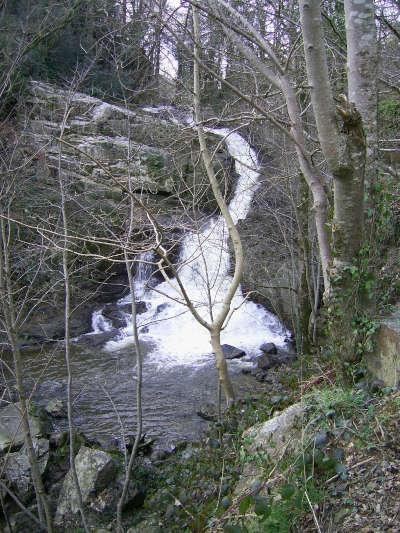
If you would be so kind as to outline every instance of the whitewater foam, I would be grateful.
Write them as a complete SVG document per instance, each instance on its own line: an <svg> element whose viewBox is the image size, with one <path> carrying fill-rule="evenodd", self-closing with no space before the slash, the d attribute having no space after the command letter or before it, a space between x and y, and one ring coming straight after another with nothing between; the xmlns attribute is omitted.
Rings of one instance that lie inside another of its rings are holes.
<svg viewBox="0 0 400 533"><path fill-rule="evenodd" d="M162 366L188 365L199 365L212 359L209 331L199 324L185 305L183 297L176 280L165 281L150 289L146 287L143 271L139 269L135 282L136 298L146 302L148 311L137 316L141 339L150 343L154 346L150 356ZM209 322L218 312L221 307L223 299L231 284L228 232L222 216L213 219L198 233L189 232L183 240L178 268L179 276L191 301L199 314ZM249 356L254 356L260 353L259 347L264 341L273 342L279 346L284 346L287 332L274 315L259 305L245 298L240 286L232 302L228 323L224 326L220 342L233 345L246 351ZM235 223L247 216L255 193L259 185L259 166L256 153L239 133L223 128L210 128L206 130L221 137L228 151L235 161L235 168L239 178L229 208L230 212ZM119 331L118 338L108 342L105 349L112 351L121 349L132 343L132 325L128 326ZM147 266L151 260L149 256L141 258ZM147 108L147 112L156 113L156 108ZM188 118L185 123L189 125L193 121ZM146 276L151 277L148 268Z"/></svg>

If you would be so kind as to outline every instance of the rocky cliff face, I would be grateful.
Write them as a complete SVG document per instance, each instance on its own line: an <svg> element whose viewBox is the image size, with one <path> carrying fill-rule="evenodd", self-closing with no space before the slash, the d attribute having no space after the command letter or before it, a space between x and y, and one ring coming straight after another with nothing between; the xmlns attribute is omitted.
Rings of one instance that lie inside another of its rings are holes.
<svg viewBox="0 0 400 533"><path fill-rule="evenodd" d="M71 318L72 336L91 330L90 317L94 306L120 298L126 291L126 273L118 243L126 231L129 197L127 190L129 180L134 195L142 201L158 220L163 232L163 244L172 251L172 258L179 249L179 240L190 224L199 223L216 209L206 175L198 164L199 154L196 135L192 129L183 125L167 110L128 108L111 104L78 92L73 93L45 83L32 81L29 94L15 124L10 124L7 144L14 147L16 193L13 198L13 212L16 219L25 221L24 241L32 245L19 246L14 262L18 271L25 275L40 263L40 277L36 276L34 283L50 290L24 327L24 340L27 344L63 338L64 328L62 313L63 287L59 264L61 225L59 176L66 186L69 230L72 236L71 249L77 253L73 268L73 303L75 310ZM139 250L145 241L154 239L154 232L144 209L137 207L134 216L134 239ZM215 165L227 194L229 190L230 178L225 170L232 164L226 152L217 145L219 138L209 135L217 154ZM33 283L33 277L28 279L24 283Z"/></svg>
<svg viewBox="0 0 400 533"><path fill-rule="evenodd" d="M135 110L111 104L78 92L72 93L41 82L31 82L31 94L28 99L28 112L23 128L27 143L37 148L37 155L53 174L58 173L59 163L66 174L86 191L103 190L106 196L118 195L130 176L132 189L138 193L186 196L191 187L206 188L205 175L198 169L194 170L198 153L194 132L189 128L185 128L170 116L169 120L161 118L162 113L155 113L153 108ZM226 156L220 150L220 160Z"/></svg>

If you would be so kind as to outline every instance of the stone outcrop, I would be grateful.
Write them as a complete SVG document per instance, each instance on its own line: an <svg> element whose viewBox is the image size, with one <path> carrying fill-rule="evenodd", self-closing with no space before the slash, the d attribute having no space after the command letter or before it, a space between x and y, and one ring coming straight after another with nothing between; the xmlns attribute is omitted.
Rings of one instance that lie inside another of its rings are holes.
<svg viewBox="0 0 400 533"><path fill-rule="evenodd" d="M19 403L12 403L0 410L0 455L9 450L17 450L23 446L24 442L24 435L22 427L22 420L21 407ZM40 437L43 433L43 427L42 422L39 416L35 416L29 413L29 424L32 437Z"/></svg>
<svg viewBox="0 0 400 533"><path fill-rule="evenodd" d="M287 408L281 413L267 421L248 428L243 434L243 441L245 450L251 458L257 454L262 454L273 462L281 459L285 454L298 448L301 443L301 422L305 411L302 404L296 403ZM240 498L243 494L254 491L257 492L262 486L265 474L263 469L257 461L250 461L245 464L234 493L236 498Z"/></svg>
<svg viewBox="0 0 400 533"><path fill-rule="evenodd" d="M397 387L400 383L400 302L391 315L380 319L380 325L375 338L375 347L373 351L367 355L367 362L368 368L374 377L382 381L385 386L392 387Z"/></svg>
<svg viewBox="0 0 400 533"><path fill-rule="evenodd" d="M111 484L115 478L117 471L117 466L111 455L103 451L82 446L75 458L75 464L79 483L82 495L82 501L86 505ZM65 477L59 498L55 520L56 524L60 524L73 519L79 513L78 496L71 471L69 471Z"/></svg>
<svg viewBox="0 0 400 533"><path fill-rule="evenodd" d="M293 227L288 221L293 217L292 207L277 184L282 179L271 175L271 171L276 165L271 162L261 169L261 186L256 196L251 210L245 220L239 221L238 228L242 241L245 258L244 270L242 284L244 291L251 293L251 299L265 306L278 316L281 320L290 330L294 330L293 318L300 304L299 295L300 273L302 269L301 256ZM298 271L297 278L294 272Z"/></svg>
<svg viewBox="0 0 400 533"><path fill-rule="evenodd" d="M169 195L176 193L185 194L196 181L196 186L204 189L206 178L198 168L194 173L193 152L197 149L191 145L195 137L195 132L182 126L172 115L167 119L155 112L155 108L127 108L111 104L85 94L64 90L42 82L31 82L31 93L27 103L31 110L24 129L28 142L38 149L38 157L48 173L58 173L59 164L76 186L92 195L96 192L104 198L121 200L125 194L121 188L126 187L129 175L133 192ZM220 150L220 158L227 160L225 154Z"/></svg>

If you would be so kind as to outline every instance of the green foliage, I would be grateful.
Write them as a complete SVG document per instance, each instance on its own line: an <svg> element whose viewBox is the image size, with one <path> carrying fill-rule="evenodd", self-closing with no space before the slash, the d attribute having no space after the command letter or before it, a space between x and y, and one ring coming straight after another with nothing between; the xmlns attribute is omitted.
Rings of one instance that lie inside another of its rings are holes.
<svg viewBox="0 0 400 533"><path fill-rule="evenodd" d="M397 135L400 128L400 101L393 99L387 99L380 102L378 108L379 121L384 134Z"/></svg>
<svg viewBox="0 0 400 533"><path fill-rule="evenodd" d="M151 19L146 23L139 21L134 17L127 24L122 22L115 7L115 3L105 0L97 2L63 1L55 3L48 0L43 0L33 3L28 0L19 0L15 2L7 2L3 8L0 30L0 73L0 83L8 87L0 107L0 111L3 116L10 112L18 101L22 101L27 80L31 78L64 83L80 77L80 89L100 97L122 97L147 84L153 71L151 60L147 55L142 43L147 28L151 23Z"/></svg>
<svg viewBox="0 0 400 533"><path fill-rule="evenodd" d="M366 399L366 395L365 391L351 388L345 388L338 386L315 390L308 395L307 395L305 400L312 408L315 412L325 417L329 414L330 415L334 414L343 418L347 418L353 416L355 412L361 410L365 405Z"/></svg>

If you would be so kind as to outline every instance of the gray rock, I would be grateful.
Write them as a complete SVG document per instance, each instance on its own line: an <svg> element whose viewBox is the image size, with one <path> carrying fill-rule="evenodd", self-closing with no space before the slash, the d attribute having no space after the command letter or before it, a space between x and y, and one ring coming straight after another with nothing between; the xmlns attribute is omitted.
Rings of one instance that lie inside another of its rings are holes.
<svg viewBox="0 0 400 533"><path fill-rule="evenodd" d="M122 492L122 488L124 480L124 476L122 474L116 485L109 486L104 489L93 498L90 504L91 509L100 514L106 513L113 514L116 512L119 499ZM145 493L139 488L135 482L131 480L129 484L123 509L131 509L140 507L143 505L145 498Z"/></svg>
<svg viewBox="0 0 400 533"><path fill-rule="evenodd" d="M212 421L214 422L217 420L218 416L218 410L216 405L210 402L211 403L206 403L200 407L201 408L197 411L197 415L203 419L208 421Z"/></svg>
<svg viewBox="0 0 400 533"><path fill-rule="evenodd" d="M281 459L285 452L295 450L297 446L301 445L301 420L304 413L304 408L300 403L296 403L285 409L282 413L267 421L248 428L243 434L244 447L250 456L259 453L265 454L272 462L276 460ZM259 463L252 461L246 463L237 485L234 491L235 498L241 498L243 494L253 490L254 485L260 485L260 490L265 480L265 473Z"/></svg>
<svg viewBox="0 0 400 533"><path fill-rule="evenodd" d="M366 354L366 358L368 369L374 378L381 381L385 387L397 387L400 383L400 302L395 307L391 315L380 318L380 326L375 335L374 351Z"/></svg>
<svg viewBox="0 0 400 533"><path fill-rule="evenodd" d="M45 412L49 415L54 418L65 418L67 415L67 409L62 400L54 398L48 402L45 408Z"/></svg>
<svg viewBox="0 0 400 533"><path fill-rule="evenodd" d="M137 314L141 314L147 311L147 303L143 301L137 301L136 304L136 310ZM125 304L121 306L118 306L121 311L131 314L131 304Z"/></svg>
<svg viewBox="0 0 400 533"><path fill-rule="evenodd" d="M268 354L277 354L277 348L275 344L271 342L264 342L260 347L260 349L263 353Z"/></svg>
<svg viewBox="0 0 400 533"><path fill-rule="evenodd" d="M117 303L109 303L104 306L102 310L102 315L111 322L113 328L119 328L127 326L126 314L131 315L131 304L118 305ZM147 306L146 302L142 301L136 301L136 313L141 314L147 311Z"/></svg>
<svg viewBox="0 0 400 533"><path fill-rule="evenodd" d="M105 318L111 322L113 328L117 329L126 326L126 319L124 313L125 312L121 307L116 304L111 303L105 305L102 310L102 314Z"/></svg>
<svg viewBox="0 0 400 533"><path fill-rule="evenodd" d="M287 408L279 415L265 422L256 425L246 430L243 434L243 438L250 441L250 445L248 447L249 451L254 452L261 449L264 452L269 454L272 458L281 453L284 446L288 444L288 448L297 444L297 439L295 436L298 432L296 425L301 419L304 413L304 408L301 403L296 403Z"/></svg>
<svg viewBox="0 0 400 533"><path fill-rule="evenodd" d="M264 355L258 358L257 359L257 369L255 370L259 370L264 371L269 369L272 368L273 364L272 365L271 359L268 355Z"/></svg>
<svg viewBox="0 0 400 533"><path fill-rule="evenodd" d="M232 346L228 344L223 344L222 347L225 358L231 360L231 359L235 359L243 357L246 355L246 352L234 346Z"/></svg>
<svg viewBox="0 0 400 533"><path fill-rule="evenodd" d="M325 431L316 433L314 441L315 447L319 448L323 448L328 444L329 438L328 433Z"/></svg>
<svg viewBox="0 0 400 533"><path fill-rule="evenodd" d="M257 358L257 369L260 370L265 371L285 364L289 364L293 362L296 358L296 354L284 351L281 352L265 354Z"/></svg>
<svg viewBox="0 0 400 533"><path fill-rule="evenodd" d="M20 451L8 454L4 459L3 472L8 485L13 489L21 500L26 501L34 493L34 489L31 474L31 467L25 445ZM47 466L49 455L49 440L40 438L33 440L34 449L38 462L39 472L43 474Z"/></svg>
<svg viewBox="0 0 400 533"><path fill-rule="evenodd" d="M24 443L24 435L22 427L22 419L20 403L12 403L0 410L0 455L4 453L7 450L17 450L21 448ZM40 418L29 413L28 416L30 429L32 437L39 437L44 431Z"/></svg>
<svg viewBox="0 0 400 533"><path fill-rule="evenodd" d="M103 451L82 446L75 458L75 462L79 484L81 489L83 504L88 504L96 498L96 496L115 480L117 470L117 466L111 455ZM71 470L69 471L65 478L58 503L55 520L55 524L61 524L65 519L67 521L79 512L78 505L78 498Z"/></svg>
<svg viewBox="0 0 400 533"><path fill-rule="evenodd" d="M116 329L112 331L108 331L95 334L85 335L79 338L78 344L86 346L93 348L99 348L103 346L107 342L113 338L117 333Z"/></svg>

